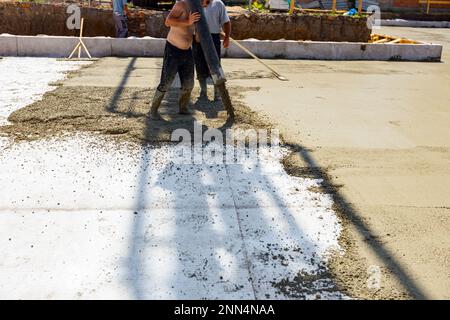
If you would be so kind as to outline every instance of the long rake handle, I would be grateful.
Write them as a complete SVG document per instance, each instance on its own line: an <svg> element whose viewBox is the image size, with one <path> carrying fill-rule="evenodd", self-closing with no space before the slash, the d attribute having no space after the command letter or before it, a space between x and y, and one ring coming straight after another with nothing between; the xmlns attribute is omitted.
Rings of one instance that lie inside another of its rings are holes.
<svg viewBox="0 0 450 320"><path fill-rule="evenodd" d="M234 39L230 37L230 40L241 49L259 62L271 71L275 76L281 80L286 80L286 78L282 76L275 70L271 67L265 63L259 58L255 55L249 50L242 45Z"/></svg>

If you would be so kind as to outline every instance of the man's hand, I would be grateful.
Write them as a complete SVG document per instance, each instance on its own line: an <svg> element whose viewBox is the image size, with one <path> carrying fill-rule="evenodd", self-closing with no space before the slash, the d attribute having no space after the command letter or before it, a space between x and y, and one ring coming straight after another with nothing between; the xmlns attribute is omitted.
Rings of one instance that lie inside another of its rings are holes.
<svg viewBox="0 0 450 320"><path fill-rule="evenodd" d="M164 24L168 27L188 27L200 20L200 13L197 12L193 13L188 11L187 4L183 1L179 1L175 3L175 4L167 17ZM185 18L185 14L189 14L187 18Z"/></svg>
<svg viewBox="0 0 450 320"><path fill-rule="evenodd" d="M129 14L128 5L127 1L124 1L123 6L124 16L127 16Z"/></svg>
<svg viewBox="0 0 450 320"><path fill-rule="evenodd" d="M200 13L198 12L193 12L195 13L190 13L188 21L188 24L191 25L195 23L200 20Z"/></svg>
<svg viewBox="0 0 450 320"><path fill-rule="evenodd" d="M223 46L224 48L228 48L230 40L231 28L231 22L227 21L229 22L224 23L223 28L224 32L222 33L224 37L223 42Z"/></svg>
<svg viewBox="0 0 450 320"><path fill-rule="evenodd" d="M229 35L226 35L223 40L223 46L224 48L228 48L229 47L230 37Z"/></svg>

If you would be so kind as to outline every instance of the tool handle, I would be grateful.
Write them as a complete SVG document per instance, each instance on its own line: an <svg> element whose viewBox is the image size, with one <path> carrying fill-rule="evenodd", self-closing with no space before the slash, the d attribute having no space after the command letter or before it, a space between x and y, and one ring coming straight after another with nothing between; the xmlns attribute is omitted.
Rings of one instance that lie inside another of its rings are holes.
<svg viewBox="0 0 450 320"><path fill-rule="evenodd" d="M219 57L213 42L211 34L207 23L205 14L204 9L201 4L201 0L188 0L191 8L192 12L198 12L200 15L200 20L196 22L196 30L198 35L200 39L201 49L203 51L206 62L210 71L211 77L215 85L218 85L226 81L225 75L221 66Z"/></svg>
<svg viewBox="0 0 450 320"><path fill-rule="evenodd" d="M83 32L84 18L81 18L80 34L79 38L81 39L83 36Z"/></svg>
<svg viewBox="0 0 450 320"><path fill-rule="evenodd" d="M266 64L259 58L255 55L249 50L242 45L234 39L230 37L230 40L241 49L266 67L271 71L278 77L281 75L279 73L272 68ZM224 33L221 34L224 35Z"/></svg>

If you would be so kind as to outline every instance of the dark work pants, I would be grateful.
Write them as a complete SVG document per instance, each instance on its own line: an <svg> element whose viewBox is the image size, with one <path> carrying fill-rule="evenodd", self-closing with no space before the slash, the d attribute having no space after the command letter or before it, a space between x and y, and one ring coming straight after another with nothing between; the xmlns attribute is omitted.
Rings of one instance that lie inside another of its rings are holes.
<svg viewBox="0 0 450 320"><path fill-rule="evenodd" d="M127 19L125 16L117 14L114 13L113 17L116 31L116 38L126 38L128 35L128 30Z"/></svg>
<svg viewBox="0 0 450 320"><path fill-rule="evenodd" d="M191 49L183 50L178 48L166 41L165 51L164 52L163 65L160 83L157 88L161 92L166 92L170 87L177 73L179 74L181 85L181 91L192 91L194 84L194 61Z"/></svg>
<svg viewBox="0 0 450 320"><path fill-rule="evenodd" d="M209 77L210 75L209 67L208 66L205 59L202 48L200 43L197 43L194 39L193 44L193 50L195 63L195 67L197 75L197 79L205 79ZM215 47L218 55L220 61L221 51L221 47L220 34L211 34L213 41Z"/></svg>

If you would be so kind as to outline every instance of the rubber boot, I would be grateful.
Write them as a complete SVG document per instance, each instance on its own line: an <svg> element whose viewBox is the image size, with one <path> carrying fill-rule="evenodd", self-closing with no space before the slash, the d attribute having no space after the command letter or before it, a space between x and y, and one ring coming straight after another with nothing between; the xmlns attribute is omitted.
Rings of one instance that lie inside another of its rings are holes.
<svg viewBox="0 0 450 320"><path fill-rule="evenodd" d="M191 112L188 107L190 100L191 90L182 90L180 91L179 102L179 114L183 114L187 115L192 113Z"/></svg>
<svg viewBox="0 0 450 320"><path fill-rule="evenodd" d="M159 108L162 101L164 97L165 93L158 90L156 90L152 101L150 111L147 115L147 117L153 120L161 120L161 117L158 111Z"/></svg>
<svg viewBox="0 0 450 320"><path fill-rule="evenodd" d="M217 86L214 86L214 101L219 101L221 100L221 96L220 91Z"/></svg>
<svg viewBox="0 0 450 320"><path fill-rule="evenodd" d="M199 99L207 99L207 83L206 79L202 78L203 79L199 79L200 88L200 92Z"/></svg>

